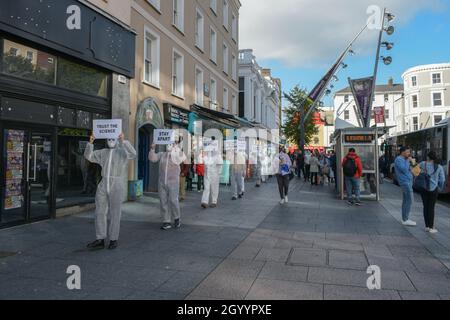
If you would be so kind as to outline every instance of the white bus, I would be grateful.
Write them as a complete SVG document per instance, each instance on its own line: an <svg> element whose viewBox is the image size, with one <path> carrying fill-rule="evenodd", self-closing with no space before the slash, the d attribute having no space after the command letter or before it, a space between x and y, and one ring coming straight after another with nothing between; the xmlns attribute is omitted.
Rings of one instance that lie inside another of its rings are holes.
<svg viewBox="0 0 450 320"><path fill-rule="evenodd" d="M427 153L431 151L435 151L441 161L441 164L444 168L446 175L446 186L441 193L450 194L450 118L442 121L434 127L417 131L403 135L401 135L388 139L388 145L386 149L386 153L388 160L388 168L390 168L390 173L394 183L397 183L394 166L393 163L400 147L407 146L411 148L413 157L419 162L426 160Z"/></svg>

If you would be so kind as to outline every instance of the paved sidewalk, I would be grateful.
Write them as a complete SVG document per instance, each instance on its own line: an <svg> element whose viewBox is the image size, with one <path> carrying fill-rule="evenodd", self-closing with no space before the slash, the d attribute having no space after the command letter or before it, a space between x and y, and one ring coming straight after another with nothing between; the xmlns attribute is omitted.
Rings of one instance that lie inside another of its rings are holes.
<svg viewBox="0 0 450 320"><path fill-rule="evenodd" d="M450 278L448 268L443 264L450 251L442 243L450 234L448 227L449 212L440 212L438 223L443 226L439 236L423 235L421 229L405 229L398 221L397 187L385 184L382 192L389 194L382 203L368 202L362 208L352 207L334 197L330 187L314 187L295 180L291 184L290 204L279 206L275 180L259 188L247 183L245 200L232 202L229 187L222 187L219 209L200 210L200 194L193 191L183 205L183 228L177 231L163 232L159 230L159 210L155 199L147 198L138 203L125 204L119 250L88 253L83 247L94 235L93 214L89 213L0 231L0 299L263 299L450 299ZM69 265L79 265L82 273L82 290L74 292L66 289L66 270ZM369 291L366 286L367 277L366 270L369 265L379 265L382 272L382 291ZM441 246L433 249L429 243Z"/></svg>

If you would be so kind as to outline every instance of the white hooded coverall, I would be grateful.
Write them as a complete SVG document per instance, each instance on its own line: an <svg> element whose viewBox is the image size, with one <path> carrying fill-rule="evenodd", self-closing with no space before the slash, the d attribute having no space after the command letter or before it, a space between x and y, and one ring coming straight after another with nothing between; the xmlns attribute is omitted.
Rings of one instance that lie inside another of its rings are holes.
<svg viewBox="0 0 450 320"><path fill-rule="evenodd" d="M161 214L164 223L171 223L172 221L179 220L181 215L179 201L180 165L187 160L186 156L177 145L169 152L156 153L152 148L149 154L149 160L154 163L159 162L159 183L158 190L159 190Z"/></svg>
<svg viewBox="0 0 450 320"><path fill-rule="evenodd" d="M96 209L96 218L95 220L97 240L104 240L108 237L107 228L108 213L110 218L109 233L109 237L111 241L117 241L119 237L120 229L121 211L121 207L125 190L124 179L127 172L127 167L128 161L136 158L137 154L135 150L128 140L122 143L118 142L115 148L94 151L94 144L87 144L84 156L89 162L99 164L102 168L102 180L98 186L95 199Z"/></svg>
<svg viewBox="0 0 450 320"><path fill-rule="evenodd" d="M220 175L222 171L223 159L220 153L216 151L208 152L204 158L205 165L204 190L202 200L202 204L208 204L211 196L211 204L217 205L219 193L220 179Z"/></svg>

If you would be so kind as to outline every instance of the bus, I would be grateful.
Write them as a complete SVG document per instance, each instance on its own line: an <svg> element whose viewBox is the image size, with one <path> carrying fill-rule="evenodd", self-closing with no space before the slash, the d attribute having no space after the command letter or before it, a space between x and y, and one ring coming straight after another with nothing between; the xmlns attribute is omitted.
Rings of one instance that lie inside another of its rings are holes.
<svg viewBox="0 0 450 320"><path fill-rule="evenodd" d="M395 174L394 163L395 159L398 154L398 150L403 146L407 146L411 148L413 158L419 163L426 160L428 152L435 151L441 161L441 164L444 168L447 181L444 190L441 192L445 194L450 194L450 118L448 118L431 128L425 129L402 135L390 138L386 141L385 154L387 165L389 169L389 173L394 183L398 184Z"/></svg>

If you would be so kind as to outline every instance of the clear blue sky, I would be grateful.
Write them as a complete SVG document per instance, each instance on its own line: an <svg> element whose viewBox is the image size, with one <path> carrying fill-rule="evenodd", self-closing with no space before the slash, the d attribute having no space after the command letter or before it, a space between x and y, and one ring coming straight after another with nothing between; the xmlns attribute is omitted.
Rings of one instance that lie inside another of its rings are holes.
<svg viewBox="0 0 450 320"><path fill-rule="evenodd" d="M395 48L388 52L393 58L393 63L389 66L380 65L377 84L382 84L387 82L389 78L393 76L395 83L402 83L401 74L409 68L425 64L450 62L450 10L444 12L423 12L418 14L406 24L397 27L394 20L393 24L397 29L394 35L390 37L385 34L384 39L395 43ZM259 60L259 64L265 67L271 68L274 76L281 78L285 92L297 84L310 90L320 79L331 66L333 61L322 68L294 68L287 66L276 60ZM346 59L346 63L350 66L345 70L340 72L338 76L340 81L335 84L335 90L339 90L348 85L347 77L356 78L369 76L373 73L376 44L376 38L373 44L373 52L364 55L360 54ZM327 106L331 104L331 97L323 100ZM336 51L335 57L339 56L340 52ZM343 43L342 49L348 44ZM387 52L383 49L382 54Z"/></svg>

